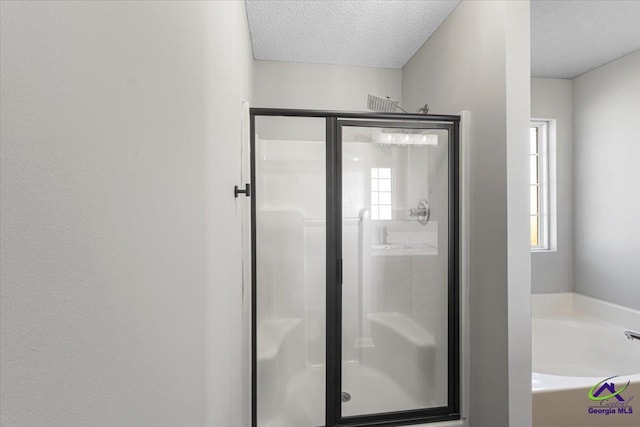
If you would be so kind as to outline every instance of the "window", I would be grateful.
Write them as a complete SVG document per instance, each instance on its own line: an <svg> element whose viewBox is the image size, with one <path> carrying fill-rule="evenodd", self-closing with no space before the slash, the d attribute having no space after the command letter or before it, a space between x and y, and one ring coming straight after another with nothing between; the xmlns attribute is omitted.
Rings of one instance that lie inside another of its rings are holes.
<svg viewBox="0 0 640 427"><path fill-rule="evenodd" d="M549 207L549 121L532 121L530 128L530 242L532 250L550 250L550 239L549 226L550 222Z"/></svg>
<svg viewBox="0 0 640 427"><path fill-rule="evenodd" d="M371 219L378 220L392 220L391 194L391 168L371 168Z"/></svg>

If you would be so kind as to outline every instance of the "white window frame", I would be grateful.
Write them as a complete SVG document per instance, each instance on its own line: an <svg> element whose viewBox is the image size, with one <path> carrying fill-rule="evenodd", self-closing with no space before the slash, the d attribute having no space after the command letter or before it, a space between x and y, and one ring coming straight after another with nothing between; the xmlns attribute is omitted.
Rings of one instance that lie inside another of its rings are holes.
<svg viewBox="0 0 640 427"><path fill-rule="evenodd" d="M530 157L534 156L538 156L537 167L537 183L530 183L529 192L534 184L538 187L538 210L535 214L530 212L530 218L534 217L538 217L538 245L531 245L531 251L546 251L553 250L551 226L555 216L550 214L552 212L550 200L551 187L552 181L550 175L551 152L550 148L552 135L555 135L555 121L539 119L532 119L530 125L531 129L536 129L537 141L537 145L538 149L536 154L532 153L530 148Z"/></svg>

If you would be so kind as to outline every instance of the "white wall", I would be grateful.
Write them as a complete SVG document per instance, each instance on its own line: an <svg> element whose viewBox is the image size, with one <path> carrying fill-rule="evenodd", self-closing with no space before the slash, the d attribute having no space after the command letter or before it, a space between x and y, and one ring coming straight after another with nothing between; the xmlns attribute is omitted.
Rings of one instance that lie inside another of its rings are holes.
<svg viewBox="0 0 640 427"><path fill-rule="evenodd" d="M640 50L624 57L582 75L574 79L573 103L574 109L574 153L575 264L574 268L575 290L583 294L640 310L640 188L640 170L638 164L640 150Z"/></svg>
<svg viewBox="0 0 640 427"><path fill-rule="evenodd" d="M485 2L463 1L407 64L403 70L403 101L408 109L413 109L427 102L434 113L455 114L463 110L471 110L470 138L470 270L471 378L470 423L477 426L528 426L530 422L530 336L529 322L530 274L527 216L528 202L520 195L527 191L527 167L517 168L527 160L525 146L528 139L529 105L529 2ZM515 162L508 170L506 161ZM512 181L508 190L507 178Z"/></svg>
<svg viewBox="0 0 640 427"><path fill-rule="evenodd" d="M241 426L243 417L240 386L241 298L240 215L230 189L240 180L240 101L250 97L252 59L243 2L2 2L1 47L1 197L2 266L1 325L1 424L8 426Z"/></svg>
<svg viewBox="0 0 640 427"><path fill-rule="evenodd" d="M401 95L401 70L365 67L270 61L254 61L253 104L257 107L313 109L366 111L367 95L388 96L398 100Z"/></svg>
<svg viewBox="0 0 640 427"><path fill-rule="evenodd" d="M555 205L556 223L550 223L555 239L552 251L532 252L532 293L573 292L573 98L573 81L568 79L534 78L531 81L531 117L539 119L554 119L556 129L555 150L550 167L550 174L552 190L550 196L552 206Z"/></svg>
<svg viewBox="0 0 640 427"><path fill-rule="evenodd" d="M506 25L505 36L506 88L507 202L508 288L508 324L509 426L530 427L532 420L531 372L532 363L531 342L531 268L530 245L530 198L528 192L530 186L528 165L530 161L529 143L530 131L530 97L531 63L530 42L531 38L530 23L530 5L528 1L515 2L507 1L505 15Z"/></svg>

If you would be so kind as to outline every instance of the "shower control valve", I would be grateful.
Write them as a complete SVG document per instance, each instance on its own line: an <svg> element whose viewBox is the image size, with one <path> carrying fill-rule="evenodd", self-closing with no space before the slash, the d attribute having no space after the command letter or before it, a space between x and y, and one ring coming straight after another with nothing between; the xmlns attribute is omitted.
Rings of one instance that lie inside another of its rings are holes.
<svg viewBox="0 0 640 427"><path fill-rule="evenodd" d="M411 208L409 214L410 217L417 217L419 223L423 225L427 224L430 218L430 206L426 199L422 199L418 201L418 206L415 208Z"/></svg>

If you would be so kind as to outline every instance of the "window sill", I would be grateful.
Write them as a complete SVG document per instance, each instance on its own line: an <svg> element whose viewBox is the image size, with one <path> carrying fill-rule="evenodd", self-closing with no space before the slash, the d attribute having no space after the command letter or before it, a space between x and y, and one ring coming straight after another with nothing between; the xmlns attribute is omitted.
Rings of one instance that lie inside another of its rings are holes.
<svg viewBox="0 0 640 427"><path fill-rule="evenodd" d="M531 253L553 253L557 252L557 249L553 248L546 249L542 248L532 248L530 249Z"/></svg>

